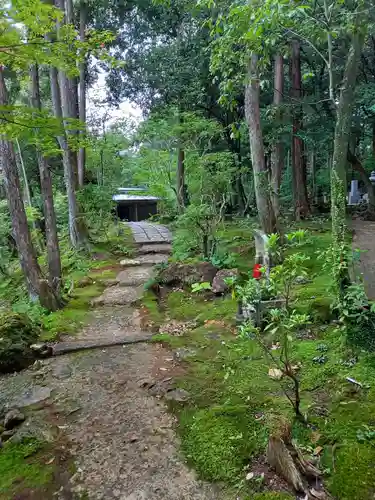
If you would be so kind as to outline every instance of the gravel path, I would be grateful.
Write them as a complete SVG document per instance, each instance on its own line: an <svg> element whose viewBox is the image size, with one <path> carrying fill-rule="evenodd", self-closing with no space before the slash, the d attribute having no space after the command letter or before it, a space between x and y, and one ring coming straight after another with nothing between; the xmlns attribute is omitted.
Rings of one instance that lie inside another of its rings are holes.
<svg viewBox="0 0 375 500"><path fill-rule="evenodd" d="M174 431L175 419L167 410L163 392L150 392L150 387L167 385L173 389L173 375L182 370L168 350L157 344L139 343L131 345L91 350L50 358L39 363L31 369L12 375L0 378L0 408L23 407L27 417L16 436L35 435L41 439L53 441L57 457L68 452L75 465L75 473L54 491L43 496L43 500L72 500L86 498L90 500L218 500L223 497L216 487L199 481L187 466L179 451L179 441ZM142 335L140 320L136 310L129 305L96 307L93 311L90 322L74 339L65 339L66 342L80 341ZM120 281L127 281L122 273ZM118 286L122 290L130 287ZM22 499L34 498L26 495Z"/></svg>
<svg viewBox="0 0 375 500"><path fill-rule="evenodd" d="M357 219L359 220L353 220L352 227L354 231L353 244L354 249L360 249L358 268L358 273L362 274L363 279L367 295L371 300L375 300L375 222L365 221Z"/></svg>

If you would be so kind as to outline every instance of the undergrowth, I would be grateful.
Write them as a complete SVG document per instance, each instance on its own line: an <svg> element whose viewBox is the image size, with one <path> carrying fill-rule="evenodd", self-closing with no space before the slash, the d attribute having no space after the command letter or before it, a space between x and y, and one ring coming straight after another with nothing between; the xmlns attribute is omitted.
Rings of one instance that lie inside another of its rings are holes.
<svg viewBox="0 0 375 500"><path fill-rule="evenodd" d="M287 492L271 491L275 486L246 480L246 474L265 452L268 436L285 421L293 422L293 411L282 390L279 382L270 378L268 372L270 366L256 340L238 338L233 333L236 304L231 298L208 300L204 297L191 296L187 291L173 291L164 302L165 311L158 310L160 325L166 316L180 321L196 320L196 328L181 336L160 334L154 339L174 349L185 349L184 360L185 374L178 379L178 385L190 393L190 401L184 404L171 403L171 409L177 416L182 448L189 463L195 468L202 479L226 484L241 499L281 500L295 497ZM347 345L338 326L334 323L331 308L332 299L330 278L323 271L318 254L330 244L330 234L318 229L314 231L314 243L307 246L304 251L310 258L309 264L311 281L298 286L293 306L311 315L313 323L298 331L291 352L291 362L301 364L299 375L301 385L302 411L309 423L308 427L296 422L292 426L292 433L299 446L316 454L319 459L325 485L333 496L341 500L369 500L373 497L375 482L371 471L375 460L375 388L371 385L375 377L375 355L354 349ZM361 387L348 381L348 377L359 382Z"/></svg>

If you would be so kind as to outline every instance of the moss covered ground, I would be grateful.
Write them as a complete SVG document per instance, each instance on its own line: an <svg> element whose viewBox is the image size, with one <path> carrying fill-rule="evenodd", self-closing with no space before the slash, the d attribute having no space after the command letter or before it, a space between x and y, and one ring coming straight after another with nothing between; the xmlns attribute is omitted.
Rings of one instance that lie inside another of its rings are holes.
<svg viewBox="0 0 375 500"><path fill-rule="evenodd" d="M294 305L312 316L312 324L299 332L293 342L292 362L301 363L299 375L301 384L302 410L308 420L307 426L294 420L293 411L283 392L280 382L268 377L269 364L256 340L243 340L235 335L234 317L236 312L236 302L230 298L207 299L205 295L193 295L187 291L172 291L165 301L162 312L149 295L144 304L153 311L155 321L161 324L164 316L181 321L195 319L197 327L180 337L161 333L154 340L169 345L171 349L184 348L188 355L183 362L186 371L178 379L179 386L189 391L191 398L188 404L171 404L171 410L178 416L178 431L181 437L182 449L188 461L197 471L201 478L226 484L232 493L231 498L277 500L295 498L293 494L256 476L247 482L246 475L264 455L269 434L277 429L281 422L291 422L293 437L301 448L311 454L315 453L324 476L324 483L334 497L341 500L371 500L375 493L375 479L373 473L375 462L375 357L371 354L349 348L330 311L332 299L330 277L323 269L318 253L330 244L330 233L318 224L312 227L312 238L303 250L310 258L309 267L311 282L297 286ZM361 389L346 380L348 376L362 383Z"/></svg>
<svg viewBox="0 0 375 500"><path fill-rule="evenodd" d="M87 322L91 299L100 295L105 287L104 280L115 277L120 267L118 262L122 257L131 256L134 250L134 244L130 229L126 225L122 225L120 234L116 228L111 227L102 238L96 236L89 251L79 252L71 249L66 239L61 240L61 254L63 274L65 307L56 312L50 313L44 310L37 304L31 304L28 298L22 274L17 261L13 262L11 274L0 281L0 310L7 310L28 315L32 321L41 327L41 339L45 341L53 341L63 334L73 334ZM40 258L40 266L45 269L46 263ZM79 284L86 280L84 287Z"/></svg>
<svg viewBox="0 0 375 500"><path fill-rule="evenodd" d="M0 500L6 500L17 498L43 498L46 491L53 480L55 468L55 464L52 459L53 455L49 449L43 444L33 439L25 440L21 443L6 443L0 453ZM31 491L34 496L22 496L22 494L31 495Z"/></svg>

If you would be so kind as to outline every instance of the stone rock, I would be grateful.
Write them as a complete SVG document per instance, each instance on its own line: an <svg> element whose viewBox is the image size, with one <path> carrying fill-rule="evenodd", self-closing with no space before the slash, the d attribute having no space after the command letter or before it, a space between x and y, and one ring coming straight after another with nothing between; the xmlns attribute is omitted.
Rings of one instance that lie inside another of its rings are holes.
<svg viewBox="0 0 375 500"><path fill-rule="evenodd" d="M30 349L33 351L34 355L41 358L45 358L53 355L53 351L52 347L47 344L43 343L38 343L30 345Z"/></svg>
<svg viewBox="0 0 375 500"><path fill-rule="evenodd" d="M115 287L111 287L106 289L101 296L94 299L91 303L92 306L106 306L123 305L132 304L141 298L143 291L143 287L121 287L117 286Z"/></svg>
<svg viewBox="0 0 375 500"><path fill-rule="evenodd" d="M17 395L12 401L10 406L21 408L37 404L47 399L51 396L51 388L45 386L39 385L34 385L29 389L22 394Z"/></svg>
<svg viewBox="0 0 375 500"><path fill-rule="evenodd" d="M120 272L117 277L120 286L137 286L142 285L148 281L153 276L154 272L151 266L142 266L140 267L126 269Z"/></svg>
<svg viewBox="0 0 375 500"><path fill-rule="evenodd" d="M304 276L297 276L294 281L295 284L306 284L310 282L311 280Z"/></svg>
<svg viewBox="0 0 375 500"><path fill-rule="evenodd" d="M170 400L168 401L185 402L190 398L190 393L183 389L178 388L168 391L165 395L165 399Z"/></svg>
<svg viewBox="0 0 375 500"><path fill-rule="evenodd" d="M179 348L174 351L174 358L178 361L183 360L191 356L193 356L196 354L196 350L187 348Z"/></svg>
<svg viewBox="0 0 375 500"><path fill-rule="evenodd" d="M115 286L119 284L119 280L115 278L116 279L107 279L101 280L101 283L106 287L110 287Z"/></svg>
<svg viewBox="0 0 375 500"><path fill-rule="evenodd" d="M164 254L168 254L172 253L172 248L171 244L167 243L163 243L159 244L144 244L140 246L139 251L138 249L139 254L150 254L155 253Z"/></svg>
<svg viewBox="0 0 375 500"><path fill-rule="evenodd" d="M4 443L5 442L11 438L16 432L16 429L11 429L4 431L1 435L1 439Z"/></svg>
<svg viewBox="0 0 375 500"><path fill-rule="evenodd" d="M280 380L282 379L284 374L283 374L282 370L281 370L277 368L270 368L268 372L269 377L275 380Z"/></svg>
<svg viewBox="0 0 375 500"><path fill-rule="evenodd" d="M69 378L72 374L72 370L69 365L64 364L62 365L58 365L54 367L52 374L55 378L60 379L60 380Z"/></svg>
<svg viewBox="0 0 375 500"><path fill-rule="evenodd" d="M190 286L194 283L199 283L208 282L212 284L214 278L218 271L218 268L209 262L201 262L197 264L190 264L172 263L165 269L160 272L159 277L160 282L169 286L186 285Z"/></svg>
<svg viewBox="0 0 375 500"><path fill-rule="evenodd" d="M131 267L140 266L141 264L142 263L138 260L134 259L129 259L127 258L120 261L120 265L124 267Z"/></svg>
<svg viewBox="0 0 375 500"><path fill-rule="evenodd" d="M88 277L84 277L77 282L76 287L79 288L83 288L89 286L94 282L92 278Z"/></svg>
<svg viewBox="0 0 375 500"><path fill-rule="evenodd" d="M266 268L266 274L268 275L270 270L271 264L271 257L269 253L268 247L269 239L267 235L263 231L259 230L254 230L254 237L256 253L255 258L255 263L260 264Z"/></svg>
<svg viewBox="0 0 375 500"><path fill-rule="evenodd" d="M228 291L230 289L225 281L226 278L237 278L238 274L238 270L236 269L221 269L223 270L219 270L213 279L212 286L212 291L216 294L222 294Z"/></svg>
<svg viewBox="0 0 375 500"><path fill-rule="evenodd" d="M146 255L142 255L138 258L141 264L150 265L156 265L168 262L169 255L165 254L144 254Z"/></svg>
<svg viewBox="0 0 375 500"><path fill-rule="evenodd" d="M10 430L22 423L25 419L25 417L23 413L17 409L13 409L13 410L8 411L4 419L4 426L5 430Z"/></svg>

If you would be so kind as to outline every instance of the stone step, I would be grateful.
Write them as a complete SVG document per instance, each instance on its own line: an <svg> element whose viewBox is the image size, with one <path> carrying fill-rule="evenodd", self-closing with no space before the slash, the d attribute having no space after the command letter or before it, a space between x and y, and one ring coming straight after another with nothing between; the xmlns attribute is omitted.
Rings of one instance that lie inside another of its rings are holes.
<svg viewBox="0 0 375 500"><path fill-rule="evenodd" d="M171 244L167 243L149 243L147 244L143 244L139 246L138 253L141 254L157 254L155 253L164 254L171 254L172 250L172 248Z"/></svg>
<svg viewBox="0 0 375 500"><path fill-rule="evenodd" d="M117 280L120 286L124 287L133 286L137 286L144 285L148 280L154 276L155 272L151 266L141 266L137 267L132 267L122 270L117 276Z"/></svg>
<svg viewBox="0 0 375 500"><path fill-rule="evenodd" d="M169 255L167 254L163 254L158 253L154 254L148 254L140 255L137 259L141 264L142 265L155 265L167 262L169 257Z"/></svg>
<svg viewBox="0 0 375 500"><path fill-rule="evenodd" d="M100 297L93 299L91 303L92 306L104 306L127 305L131 305L135 303L142 297L144 289L143 286L131 286L127 287L113 286L114 287L107 288Z"/></svg>

